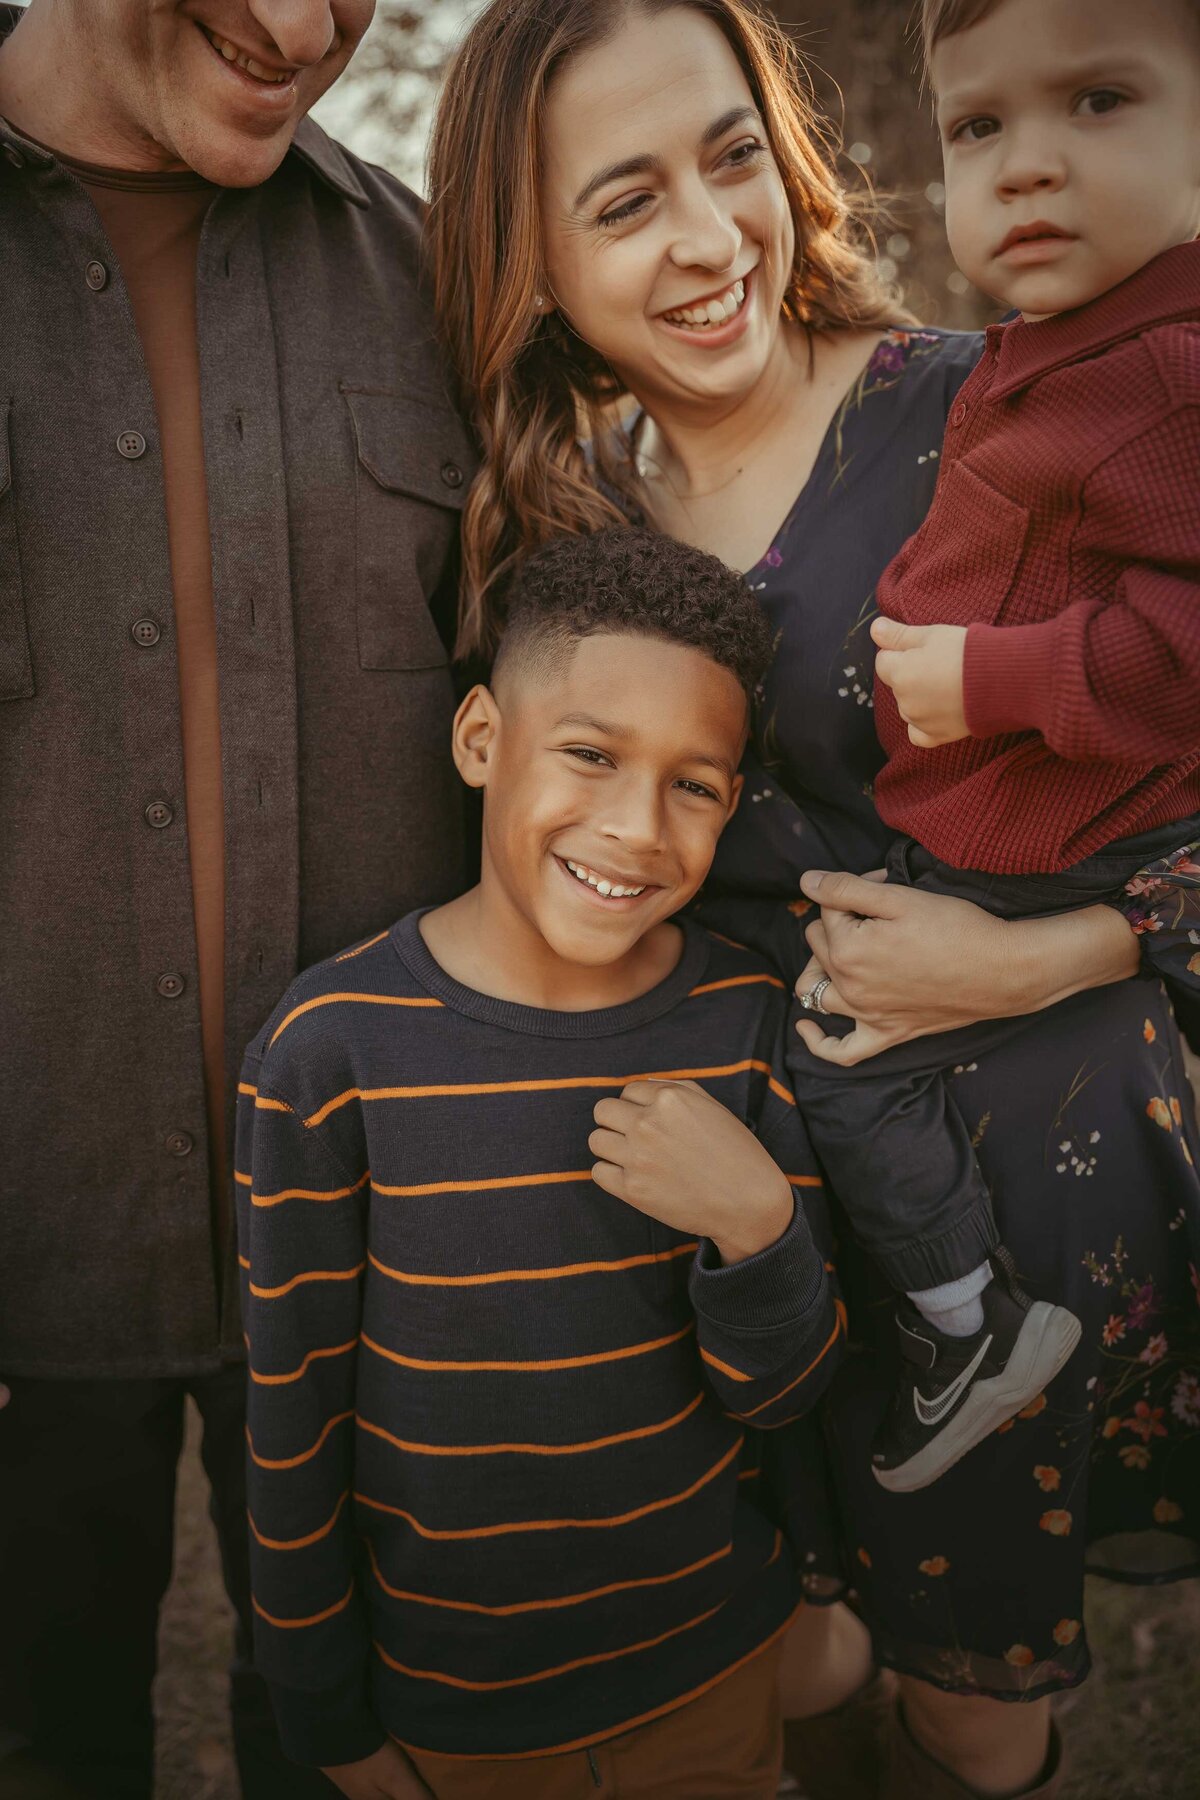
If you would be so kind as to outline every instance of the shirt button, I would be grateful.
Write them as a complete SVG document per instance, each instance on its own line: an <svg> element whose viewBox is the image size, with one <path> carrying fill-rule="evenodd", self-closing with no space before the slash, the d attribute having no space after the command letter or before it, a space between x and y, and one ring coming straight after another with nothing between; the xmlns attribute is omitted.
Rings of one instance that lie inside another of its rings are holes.
<svg viewBox="0 0 1200 1800"><path fill-rule="evenodd" d="M156 983L156 990L160 996L169 999L173 999L181 996L185 990L186 983L183 976L175 972L161 974Z"/></svg>
<svg viewBox="0 0 1200 1800"><path fill-rule="evenodd" d="M951 423L955 426L961 426L967 417L968 409L966 403L959 401L954 408L951 417Z"/></svg>
<svg viewBox="0 0 1200 1800"><path fill-rule="evenodd" d="M448 460L441 468L441 476L446 485L452 488L458 488L463 482L463 473L460 466Z"/></svg>
<svg viewBox="0 0 1200 1800"><path fill-rule="evenodd" d="M165 801L157 801L149 804L145 809L144 815L147 822L153 829L163 829L172 823L174 816L173 810ZM163 991L162 985L160 981L159 992Z"/></svg>
<svg viewBox="0 0 1200 1800"><path fill-rule="evenodd" d="M121 456L131 461L141 457L146 449L146 440L138 431L120 433L116 441L116 446Z"/></svg>
<svg viewBox="0 0 1200 1800"><path fill-rule="evenodd" d="M141 647L151 647L159 641L161 634L160 627L154 619L147 617L135 621L131 627L131 635L135 643Z"/></svg>
<svg viewBox="0 0 1200 1800"><path fill-rule="evenodd" d="M165 1139L165 1147L170 1154L177 1157L184 1157L191 1153L194 1146L194 1140L191 1134L185 1131L178 1130L168 1133Z"/></svg>
<svg viewBox="0 0 1200 1800"><path fill-rule="evenodd" d="M24 158L19 151L10 145L4 147L4 154L6 159L13 168L18 169L24 167Z"/></svg>
<svg viewBox="0 0 1200 1800"><path fill-rule="evenodd" d="M104 264L96 259L88 262L85 272L85 277L88 287L96 292L103 290L108 281L108 272Z"/></svg>

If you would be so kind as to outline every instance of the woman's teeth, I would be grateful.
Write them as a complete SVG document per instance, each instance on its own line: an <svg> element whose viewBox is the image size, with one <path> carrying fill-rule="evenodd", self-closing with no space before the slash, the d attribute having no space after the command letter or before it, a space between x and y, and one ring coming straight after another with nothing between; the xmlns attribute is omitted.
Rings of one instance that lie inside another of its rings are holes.
<svg viewBox="0 0 1200 1800"><path fill-rule="evenodd" d="M564 859L569 870L578 880L594 888L603 897L633 897L641 894L644 890L644 886L634 887L625 887L612 883L608 879L599 876L585 866L574 863L568 859Z"/></svg>
<svg viewBox="0 0 1200 1800"><path fill-rule="evenodd" d="M737 280L721 297L686 308L662 314L665 320L674 325L703 330L726 323L735 315L742 305L745 295L745 280Z"/></svg>
<svg viewBox="0 0 1200 1800"><path fill-rule="evenodd" d="M225 60L236 65L255 78L271 84L281 85L293 80L293 71L280 72L266 68L236 46L211 31L206 31L209 41Z"/></svg>

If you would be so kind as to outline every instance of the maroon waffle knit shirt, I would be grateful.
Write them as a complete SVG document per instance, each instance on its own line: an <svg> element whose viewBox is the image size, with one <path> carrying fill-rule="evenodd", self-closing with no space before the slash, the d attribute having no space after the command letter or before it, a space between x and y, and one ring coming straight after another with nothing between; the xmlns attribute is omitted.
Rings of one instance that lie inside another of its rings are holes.
<svg viewBox="0 0 1200 1800"><path fill-rule="evenodd" d="M1200 808L1200 241L1171 248L1087 306L1040 321L989 327L985 351L950 412L935 498L926 520L885 571L876 594L881 614L911 625L946 623L967 626L963 692L970 738L928 750L912 746L890 690L876 684L877 729L888 758L874 792L882 819L955 867L999 873L1057 872L1117 839L1169 823Z"/></svg>

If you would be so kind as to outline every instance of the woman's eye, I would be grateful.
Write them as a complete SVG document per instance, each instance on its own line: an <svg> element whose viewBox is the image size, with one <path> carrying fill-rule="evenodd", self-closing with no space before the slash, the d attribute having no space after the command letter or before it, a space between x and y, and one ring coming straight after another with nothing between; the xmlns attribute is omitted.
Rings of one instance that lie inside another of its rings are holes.
<svg viewBox="0 0 1200 1800"><path fill-rule="evenodd" d="M1088 116L1096 116L1112 112L1123 103L1125 96L1113 90L1091 90L1081 97L1076 110Z"/></svg>
<svg viewBox="0 0 1200 1800"><path fill-rule="evenodd" d="M754 166L766 154L766 146L756 140L748 140L732 147L725 159L730 166L736 169L744 169Z"/></svg>
<svg viewBox="0 0 1200 1800"><path fill-rule="evenodd" d="M999 121L989 116L978 116L964 121L955 127L951 134L951 142L967 141L972 142L979 142L995 134L999 129Z"/></svg>
<svg viewBox="0 0 1200 1800"><path fill-rule="evenodd" d="M600 216L597 221L598 225L604 228L611 227L627 221L643 210L651 197L647 194L639 194Z"/></svg>

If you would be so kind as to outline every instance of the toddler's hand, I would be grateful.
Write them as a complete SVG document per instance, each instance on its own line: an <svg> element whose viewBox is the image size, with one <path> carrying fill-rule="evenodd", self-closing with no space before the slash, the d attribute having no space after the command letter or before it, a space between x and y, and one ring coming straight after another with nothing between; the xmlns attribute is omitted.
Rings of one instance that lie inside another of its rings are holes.
<svg viewBox="0 0 1200 1800"><path fill-rule="evenodd" d="M772 1244L789 1228L794 1199L787 1179L750 1130L725 1107L692 1081L666 1082L647 1080L627 1084L619 1098L601 1099L593 1109L597 1127L587 1141L597 1160L591 1175L601 1188L673 1229L713 1240L725 1264L742 1260Z"/></svg>
<svg viewBox="0 0 1200 1800"><path fill-rule="evenodd" d="M951 625L909 626L878 616L871 625L871 636L879 650L875 664L876 676L893 691L900 715L907 724L910 742L920 747L932 747L970 736L964 714L963 673L966 628Z"/></svg>

